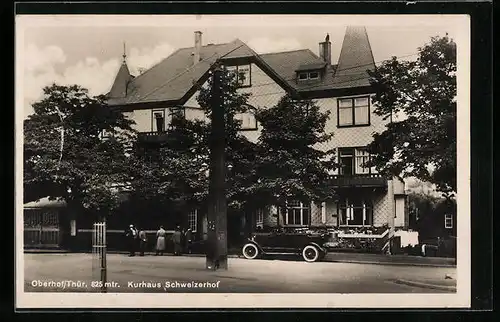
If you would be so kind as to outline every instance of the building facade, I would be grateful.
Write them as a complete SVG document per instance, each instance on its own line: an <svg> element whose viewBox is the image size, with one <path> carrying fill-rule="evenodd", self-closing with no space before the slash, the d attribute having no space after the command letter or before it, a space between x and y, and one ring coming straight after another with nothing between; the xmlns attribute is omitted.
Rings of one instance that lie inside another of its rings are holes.
<svg viewBox="0 0 500 322"><path fill-rule="evenodd" d="M331 62L331 43L328 35L319 45L319 53L315 54L308 49L266 54L258 54L238 39L226 44L203 44L201 32L195 32L193 47L178 50L150 69L135 77L130 74L125 57L107 97L109 105L120 108L134 123L142 142L156 142L163 139L174 110L181 109L187 119L206 119L196 99L200 88L207 83L210 66L217 60L221 60L226 67L237 71L236 75L242 75L240 92L251 93L248 104L254 107L273 107L285 93L298 93L301 97L314 100L321 110L331 112L325 131L334 133L333 139L316 148L323 149L336 148L339 168L331 173L332 188L337 191L338 199L325 201L321 203L307 203L290 200L284 210L271 206L260 209L249 219L246 215L236 219L241 225L241 232L246 226L254 229L281 226L303 227L318 226L341 230L347 234L362 231L382 231L408 227L404 181L399 178L387 178L382 176L373 168L364 167L364 163L371 158L365 147L372 141L372 134L382 132L389 121L375 114L371 100L372 92L367 71L376 67L365 27L347 27L337 65ZM186 213L187 223L200 239L207 233L206 214L202 209L193 209ZM252 112L237 115L242 121L242 133L250 140L255 142L259 136L261 128Z"/></svg>

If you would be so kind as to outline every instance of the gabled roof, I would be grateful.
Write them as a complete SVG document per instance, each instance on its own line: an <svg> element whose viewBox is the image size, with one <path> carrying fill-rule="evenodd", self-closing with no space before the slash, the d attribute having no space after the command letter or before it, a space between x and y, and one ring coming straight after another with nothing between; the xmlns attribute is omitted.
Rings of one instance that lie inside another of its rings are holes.
<svg viewBox="0 0 500 322"><path fill-rule="evenodd" d="M181 48L142 74L136 77L131 76L125 63L120 69L111 90L108 94L108 104L113 105L130 105L144 103L174 102L178 104L188 99L207 78L210 66L219 59L229 60L243 58L255 63L268 74L271 78L288 91L312 94L334 90L354 88L361 88L369 86L369 76L365 70L375 68L373 56L366 31L364 27L347 27L338 63L337 65L327 65L323 60L308 49L258 55L249 47L239 39L223 44L212 44L201 47L199 63L193 64L194 47ZM324 68L325 74L320 80L312 82L296 82L296 74L297 70Z"/></svg>
<svg viewBox="0 0 500 322"><path fill-rule="evenodd" d="M365 27L359 26L348 26L344 38L340 54L337 68L334 79L334 86L351 87L369 86L369 76L366 71L368 69L372 70L375 68L375 64L371 48Z"/></svg>
<svg viewBox="0 0 500 322"><path fill-rule="evenodd" d="M108 103L111 105L125 105L139 103L170 101L174 101L182 99L188 92L208 71L211 65L219 58L240 58L254 55L253 51L244 43L237 39L231 43L201 46L200 60L197 64L193 64L193 57L194 47L184 48L178 50L142 74L134 78L128 85L128 92L126 97L118 98L110 96Z"/></svg>

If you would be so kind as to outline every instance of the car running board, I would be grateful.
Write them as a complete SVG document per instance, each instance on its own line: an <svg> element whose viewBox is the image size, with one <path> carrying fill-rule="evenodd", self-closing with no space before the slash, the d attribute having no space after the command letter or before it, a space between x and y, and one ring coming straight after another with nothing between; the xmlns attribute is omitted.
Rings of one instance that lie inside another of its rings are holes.
<svg viewBox="0 0 500 322"><path fill-rule="evenodd" d="M295 253L287 252L283 253L279 252L265 252L262 254L271 255L299 255L302 253Z"/></svg>

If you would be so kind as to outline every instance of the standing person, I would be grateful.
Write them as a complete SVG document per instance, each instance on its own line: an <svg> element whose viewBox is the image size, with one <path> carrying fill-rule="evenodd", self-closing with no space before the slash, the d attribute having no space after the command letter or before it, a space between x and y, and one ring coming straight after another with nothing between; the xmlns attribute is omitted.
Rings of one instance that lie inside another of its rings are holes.
<svg viewBox="0 0 500 322"><path fill-rule="evenodd" d="M180 255L181 253L181 245L182 233L180 227L181 226L177 226L174 232L172 237L174 246L174 255Z"/></svg>
<svg viewBox="0 0 500 322"><path fill-rule="evenodd" d="M140 256L144 256L145 250L147 246L147 237L146 233L144 229L141 229L138 233L139 244Z"/></svg>
<svg viewBox="0 0 500 322"><path fill-rule="evenodd" d="M188 228L185 234L185 248L187 253L191 254L192 235L192 229L190 228Z"/></svg>
<svg viewBox="0 0 500 322"><path fill-rule="evenodd" d="M136 229L132 223L129 227L129 228L127 231L126 236L128 240L129 253L129 257L135 256L136 244L137 240L137 236L138 234Z"/></svg>
<svg viewBox="0 0 500 322"><path fill-rule="evenodd" d="M156 246L156 256L161 255L163 255L164 252L166 247L166 232L163 227L164 226L160 226L160 227L156 234L157 239Z"/></svg>

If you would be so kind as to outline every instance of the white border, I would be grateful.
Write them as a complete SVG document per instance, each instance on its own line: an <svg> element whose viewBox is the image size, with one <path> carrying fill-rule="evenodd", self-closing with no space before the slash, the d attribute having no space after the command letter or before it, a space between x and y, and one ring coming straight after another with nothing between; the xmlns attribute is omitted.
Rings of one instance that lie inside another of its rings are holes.
<svg viewBox="0 0 500 322"><path fill-rule="evenodd" d="M16 231L22 231L23 178L23 121L24 117L23 96L23 57L24 31L30 27L53 26L170 26L196 28L196 27L249 26L283 27L290 24L297 26L336 26L361 24L367 26L413 26L432 25L453 27L456 33L454 38L457 44L458 121L457 142L458 183L457 248L457 294L243 294L85 294L63 293L24 293L24 278L23 233L16 233L16 308L137 308L244 308L396 308L425 308L470 307L470 149L469 130L470 52L470 18L465 15L363 15L309 16L305 15L239 16L141 16L95 16L67 15L49 16L16 16L16 108L15 112L16 176Z"/></svg>

